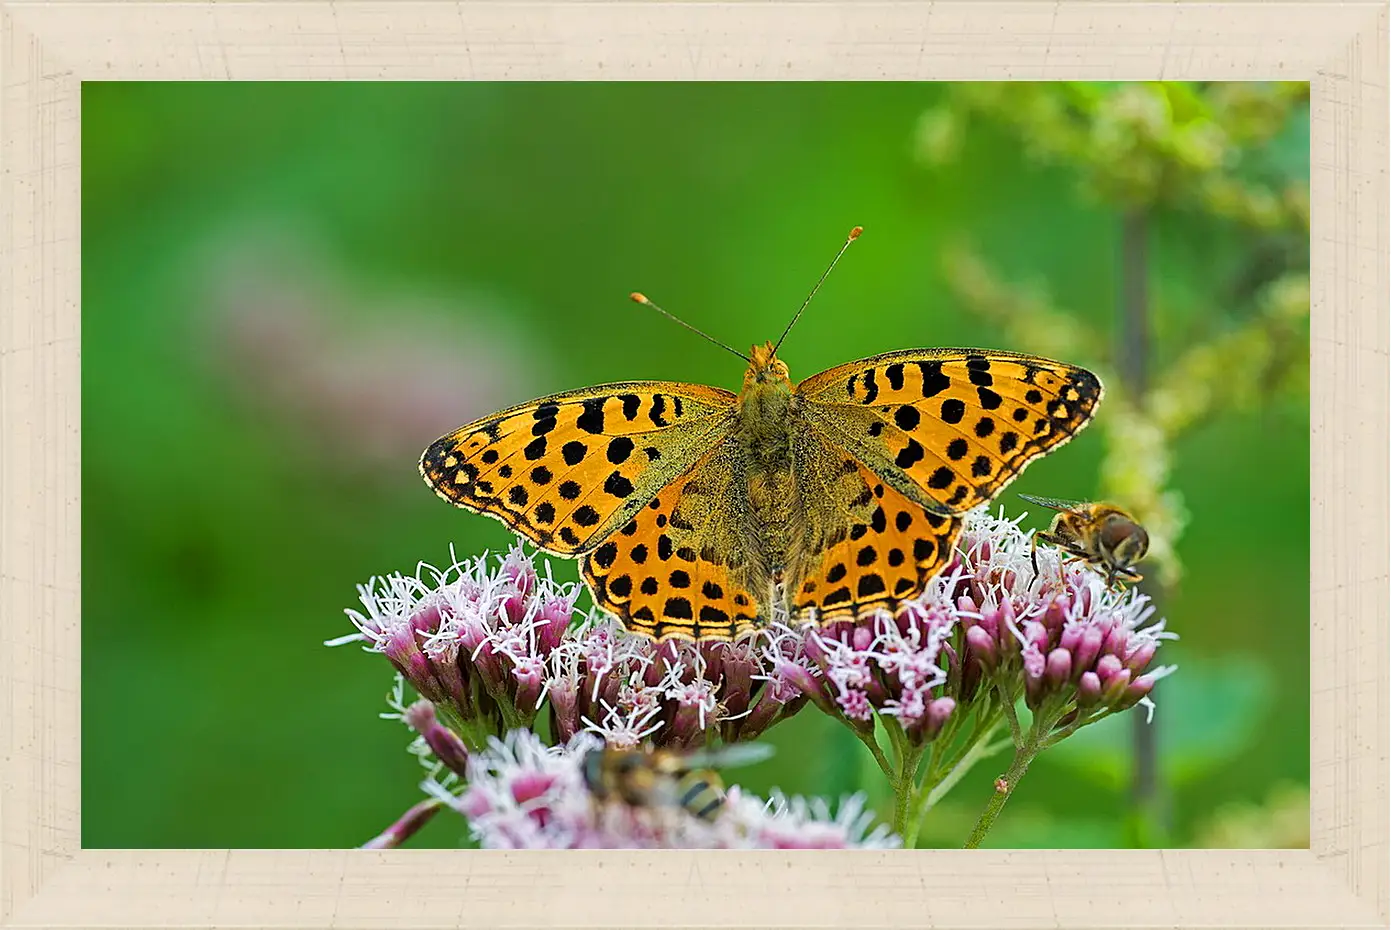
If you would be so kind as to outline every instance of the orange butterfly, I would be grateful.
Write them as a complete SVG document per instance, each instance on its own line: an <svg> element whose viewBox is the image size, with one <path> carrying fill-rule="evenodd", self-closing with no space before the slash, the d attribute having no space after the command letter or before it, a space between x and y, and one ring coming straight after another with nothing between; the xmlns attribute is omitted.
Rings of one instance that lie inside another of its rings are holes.
<svg viewBox="0 0 1391 930"><path fill-rule="evenodd" d="M649 381L609 384L545 397L480 419L433 442L423 453L419 470L435 492L450 503L496 518L549 553L582 558L581 571L597 605L617 616L627 629L657 639L725 640L767 624L777 609L794 621L858 619L917 597L950 557L966 511L990 501L1034 459L1065 443L1089 422L1103 393L1098 377L1084 369L1029 355L981 349L915 349L885 354L835 367L794 385L772 342L750 349L741 392L673 382ZM830 271L829 267L781 337L785 337ZM861 232L854 229L836 259ZM659 309L638 293L633 299Z"/></svg>

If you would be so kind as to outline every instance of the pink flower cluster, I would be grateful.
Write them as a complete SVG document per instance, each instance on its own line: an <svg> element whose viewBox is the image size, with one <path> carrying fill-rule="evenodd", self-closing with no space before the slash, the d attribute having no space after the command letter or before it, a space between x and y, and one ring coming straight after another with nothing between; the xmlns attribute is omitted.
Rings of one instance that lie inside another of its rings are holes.
<svg viewBox="0 0 1391 930"><path fill-rule="evenodd" d="M575 628L552 654L548 685L553 733L563 741L584 729L602 736L611 745L629 747L647 741L660 747L681 749L702 743L708 730L717 732L726 742L754 739L775 723L796 713L808 699L798 690L789 690L761 675L761 657L753 642L697 644L669 641L660 645L626 632L614 620L590 617Z"/></svg>
<svg viewBox="0 0 1391 930"><path fill-rule="evenodd" d="M443 572L423 564L414 576L394 574L359 587L362 609L347 611L358 631L329 643L361 642L386 656L409 684L451 722L460 725L467 744L478 749L485 737L532 724L543 707L558 741L582 731L596 732L613 745L633 746L644 740L671 749L696 745L713 729L727 742L753 739L806 704L806 694L776 676L763 675L761 654L755 642L695 644L669 641L661 645L626 631L611 618L576 611L577 584L556 584L519 545L501 559L456 560Z"/></svg>
<svg viewBox="0 0 1391 930"><path fill-rule="evenodd" d="M1031 707L1048 695L1072 697L1087 715L1126 709L1140 702L1171 667L1151 667L1158 647L1169 635L1161 623L1144 627L1153 610L1144 594L1109 590L1099 572L1082 564L1064 565L1057 551L1042 546L1034 573L1030 541L1014 522L978 510L968 514L955 556L916 602L858 623L792 627L780 622L739 643L655 643L625 631L612 618L575 611L577 584L555 584L518 545L500 559L456 560L443 572L423 565L415 576L391 575L360 587L362 610L347 611L359 632L332 642L361 641L387 657L413 687L452 721L472 728L465 741L476 750L485 736L532 724L543 707L556 740L565 741L582 731L597 733L613 745L693 746L713 730L726 742L754 739L810 702L855 728L872 731L875 714L896 720L910 741L919 745L934 738L957 708L975 697L983 683L1020 675Z"/></svg>
<svg viewBox="0 0 1391 930"><path fill-rule="evenodd" d="M944 732L953 738L965 721L986 722L970 739L983 738L1004 712L1018 729L1010 708L1020 695L1034 712L1034 725L1054 741L1081 725L1141 703L1171 667L1154 665L1157 649L1169 637L1143 593L1108 589L1100 572L1041 547L1034 570L1030 540L1015 522L979 510L969 513L954 556L920 597L895 613L821 627L776 622L739 643L655 643L627 632L610 616L576 611L577 584L556 584L519 545L500 558L456 561L442 571L422 565L415 575L374 579L360 588L362 609L347 611L358 631L333 643L357 641L386 656L423 700L406 707L404 693L393 697L393 712L419 734L411 749L427 767L435 802L464 812L484 845L515 848L595 846L808 846L818 830L826 845L873 845L853 804L834 817L817 802L745 799L733 789L720 825L610 811L599 822L576 765L580 746L652 746L676 750L753 740L809 703L846 723L877 753L876 720L889 725L891 739L918 750ZM414 809L378 841L391 844L438 807ZM559 748L547 749L529 732L540 717Z"/></svg>
<svg viewBox="0 0 1391 930"><path fill-rule="evenodd" d="M1081 564L1063 565L1059 554L1043 547L1037 553L1039 572L1033 572L1030 541L1015 522L979 510L968 513L955 558L930 582L924 594L891 616L887 611L857 624L837 623L820 630L774 624L762 658L781 686L799 691L825 711L868 733L876 715L895 719L914 745L932 740L957 708L969 702L996 676L1023 678L1025 696L1031 708L1049 694L1075 698L1080 709L1090 714L1127 709L1144 700L1156 681L1174 669L1150 666L1161 640L1174 637L1159 625L1142 627L1154 611L1144 594L1109 590L1100 572Z"/></svg>
<svg viewBox="0 0 1391 930"><path fill-rule="evenodd" d="M959 694L968 699L984 678L1014 680L1022 674L1026 704L1035 710L1046 700L1073 702L1080 715L1092 718L1145 703L1152 712L1147 696L1158 680L1175 670L1173 666L1154 666L1155 654L1164 640L1177 638L1165 630L1163 621L1146 626L1155 611L1148 598L1133 588L1124 591L1109 589L1101 572L1079 563L1067 564L1056 550L1041 548L1037 551L1038 574L1032 570L1029 539L1011 522L983 514L968 521L958 544L966 572L948 592L963 631L954 646L963 657Z"/></svg>
<svg viewBox="0 0 1391 930"><path fill-rule="evenodd" d="M616 801L598 803L584 781L583 762L586 753L604 745L594 734L580 733L561 746L547 747L532 733L520 729L490 740L487 748L469 757L467 788L458 795L434 782L426 785L433 796L466 817L474 837L484 848L519 849L630 848L747 848L806 849L891 848L899 844L883 825L871 829L873 818L858 795L843 800L834 814L824 801L777 797L764 801L731 787L718 817L706 822L677 807L637 808Z"/></svg>
<svg viewBox="0 0 1391 930"><path fill-rule="evenodd" d="M957 705L955 698L943 694L947 676L939 664L943 649L954 628L955 618L950 612L933 609L925 600L912 603L893 617L887 611L859 624L842 622L820 630L811 626L791 627L777 623L771 630L771 644L763 650L765 662L785 686L797 689L830 715L842 717L849 726L872 733L876 714L896 719L910 740L920 744L936 736Z"/></svg>
<svg viewBox="0 0 1391 930"><path fill-rule="evenodd" d="M477 735L500 732L503 726L529 725L544 696L548 658L560 643L575 614L576 584L561 585L539 575L533 560L516 546L491 570L487 556L454 562L443 572L423 564L415 576L395 574L359 586L362 609L346 611L359 632L332 641L330 645L363 640L371 650L382 653L418 693L458 723L473 729Z"/></svg>

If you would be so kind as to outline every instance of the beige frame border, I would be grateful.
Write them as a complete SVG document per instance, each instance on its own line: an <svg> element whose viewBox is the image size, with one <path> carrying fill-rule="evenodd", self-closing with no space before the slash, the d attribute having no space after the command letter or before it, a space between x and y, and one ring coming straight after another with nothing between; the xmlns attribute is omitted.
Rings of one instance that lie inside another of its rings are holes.
<svg viewBox="0 0 1391 930"><path fill-rule="evenodd" d="M1381 3L1102 3L658 2L443 3L85 2L0 0L0 581L0 924L17 927L664 926L1386 926L1388 921L1388 670L1387 10ZM1313 91L1312 586L1312 849L1308 851L930 852L811 854L189 851L88 851L80 848L79 99L82 79L951 79L986 78L1308 78Z"/></svg>

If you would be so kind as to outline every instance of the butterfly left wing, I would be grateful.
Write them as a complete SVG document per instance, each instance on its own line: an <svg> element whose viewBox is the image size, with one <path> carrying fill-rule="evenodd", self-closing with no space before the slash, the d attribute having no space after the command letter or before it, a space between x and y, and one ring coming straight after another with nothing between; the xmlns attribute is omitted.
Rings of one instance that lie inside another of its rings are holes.
<svg viewBox="0 0 1391 930"><path fill-rule="evenodd" d="M419 471L438 496L456 505L493 517L549 552L570 557L591 549L630 521L662 488L691 468L700 456L727 434L733 415L734 394L717 388L667 382L625 382L572 391L521 404L471 423L435 441L423 452Z"/></svg>
<svg viewBox="0 0 1391 930"><path fill-rule="evenodd" d="M1102 396L1102 385L1095 375L1085 369L1034 356L984 349L923 349L891 353L839 366L808 378L797 386L804 418L830 439L845 448L886 483L925 508L946 515L959 514L991 500L1032 461L1067 442L1090 421Z"/></svg>
<svg viewBox="0 0 1391 930"><path fill-rule="evenodd" d="M581 559L581 572L598 606L616 615L628 630L659 640L730 640L752 630L767 616L772 577L743 531L737 446L727 438L679 477L665 485L626 525Z"/></svg>

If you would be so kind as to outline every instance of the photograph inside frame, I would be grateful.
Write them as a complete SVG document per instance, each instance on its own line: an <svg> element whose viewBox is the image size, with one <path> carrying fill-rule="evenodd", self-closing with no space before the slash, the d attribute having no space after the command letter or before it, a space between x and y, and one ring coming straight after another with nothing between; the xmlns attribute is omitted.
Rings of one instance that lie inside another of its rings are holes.
<svg viewBox="0 0 1391 930"><path fill-rule="evenodd" d="M84 83L82 104L82 845L97 848L1301 848L1309 846L1309 96L1307 83L215 84Z"/></svg>

